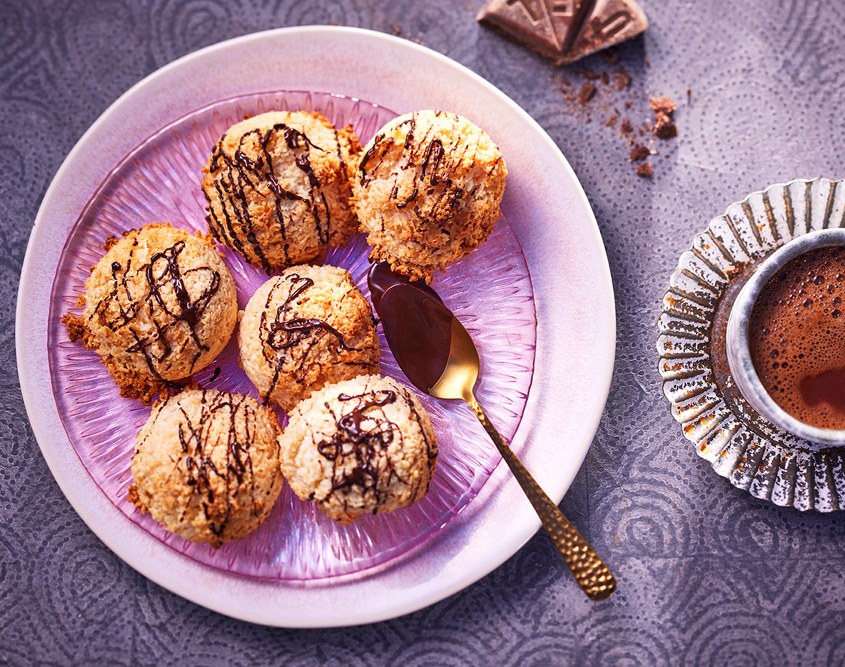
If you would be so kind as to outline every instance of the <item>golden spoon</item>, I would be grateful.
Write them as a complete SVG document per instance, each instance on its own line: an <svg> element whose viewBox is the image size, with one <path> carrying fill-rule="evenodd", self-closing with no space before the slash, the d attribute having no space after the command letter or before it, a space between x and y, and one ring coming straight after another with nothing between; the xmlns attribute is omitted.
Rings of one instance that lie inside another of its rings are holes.
<svg viewBox="0 0 845 667"><path fill-rule="evenodd" d="M393 273L385 263L378 263L369 270L368 281L374 306L382 319L385 335L399 365L414 385L431 396L442 399L462 399L468 404L490 437L522 488L541 520L542 524L583 590L593 600L607 599L615 590L616 582L610 571L593 549L545 493L510 448L489 420L473 393L480 365L478 352L469 334L460 322L442 302L434 291L422 284L413 283Z"/></svg>

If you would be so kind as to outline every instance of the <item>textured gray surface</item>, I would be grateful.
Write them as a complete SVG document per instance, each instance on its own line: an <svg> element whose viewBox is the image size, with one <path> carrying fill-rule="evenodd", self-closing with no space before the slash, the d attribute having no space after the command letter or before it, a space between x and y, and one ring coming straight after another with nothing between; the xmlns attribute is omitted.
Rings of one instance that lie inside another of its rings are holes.
<svg viewBox="0 0 845 667"><path fill-rule="evenodd" d="M645 36L621 48L618 66L594 56L583 64L600 72L624 65L633 78L630 88L614 94L604 85L586 109L560 91L563 79L580 88L580 66L559 69L474 24L480 0L263 2L198 0L32 2L4 0L0 6L0 276L11 287L0 296L0 640L0 664L306 664L310 665L449 664L841 664L845 659L845 635L840 618L845 608L845 515L803 514L756 500L718 477L683 438L662 396L654 346L660 300L679 255L710 218L748 193L796 177L845 175L845 4L839 1L645 2L651 25ZM561 506L610 564L621 583L612 600L597 604L585 600L544 534L537 536L502 567L460 594L409 616L371 626L323 631L272 630L225 618L166 592L122 564L83 524L55 485L30 430L14 369L14 297L29 233L41 198L65 155L97 116L128 87L157 68L202 46L259 29L313 23L333 23L401 33L453 58L485 77L517 101L548 131L577 171L596 213L606 244L617 295L618 323L617 362L607 410L586 463ZM614 107L637 123L648 121L647 96L666 94L678 101L679 139L657 144L652 180L634 177L620 129L605 125Z"/></svg>

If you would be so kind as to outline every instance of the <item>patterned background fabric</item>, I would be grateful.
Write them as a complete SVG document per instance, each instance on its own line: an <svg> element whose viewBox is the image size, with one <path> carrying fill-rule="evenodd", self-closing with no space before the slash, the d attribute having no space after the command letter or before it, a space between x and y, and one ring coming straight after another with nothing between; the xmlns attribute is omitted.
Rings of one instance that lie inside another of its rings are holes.
<svg viewBox="0 0 845 667"><path fill-rule="evenodd" d="M0 664L414 665L437 664L554 665L572 663L617 665L842 664L845 660L845 514L824 515L781 509L734 488L699 459L670 414L657 371L656 321L670 274L693 237L729 204L773 183L817 175L845 178L845 3L820 0L760 0L704 2L641 0L652 25L645 35L621 47L616 65L597 57L560 69L475 23L481 0L55 0L0 0L0 276L8 285L0 300ZM167 592L126 566L91 533L59 491L31 433L15 370L14 329L16 291L29 233L42 197L63 159L91 123L126 89L164 64L208 44L270 27L334 23L402 34L468 66L508 94L545 128L572 164L593 206L607 249L617 297L618 353L607 409L585 464L561 506L611 566L621 585L609 602L592 603L582 594L544 533L538 534L507 563L471 587L429 608L392 621L356 628L310 631L269 629L226 618ZM615 108L639 126L653 118L647 97L666 94L677 101L678 139L655 143L654 178L638 178L627 158L631 147L611 118ZM597 81L598 93L586 106L571 98L585 82L580 67L611 73L621 65L632 75L630 87L621 91Z"/></svg>

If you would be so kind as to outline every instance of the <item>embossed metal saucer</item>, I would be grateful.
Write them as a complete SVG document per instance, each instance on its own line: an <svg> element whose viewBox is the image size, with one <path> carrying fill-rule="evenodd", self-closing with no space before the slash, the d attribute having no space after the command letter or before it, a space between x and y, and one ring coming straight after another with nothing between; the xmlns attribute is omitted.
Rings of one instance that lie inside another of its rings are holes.
<svg viewBox="0 0 845 667"><path fill-rule="evenodd" d="M845 227L845 180L836 181L821 178L774 185L729 206L725 214L710 221L706 230L694 238L690 249L681 255L677 270L672 274L658 323L660 335L657 344L664 394L671 404L672 415L683 427L684 436L695 445L698 455L710 462L714 470L735 486L777 505L824 512L845 509L845 448L829 448L792 436L761 416L742 397L730 373L725 347L725 333L731 306L742 286L766 257L788 241L818 229Z"/></svg>

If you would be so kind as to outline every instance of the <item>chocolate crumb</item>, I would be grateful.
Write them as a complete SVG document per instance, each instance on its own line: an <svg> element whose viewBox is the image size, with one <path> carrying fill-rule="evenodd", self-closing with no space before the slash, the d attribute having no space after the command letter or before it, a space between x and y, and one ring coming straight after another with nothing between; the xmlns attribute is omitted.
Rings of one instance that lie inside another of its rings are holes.
<svg viewBox="0 0 845 667"><path fill-rule="evenodd" d="M619 51L616 47L612 47L602 51L599 54L605 62L610 65L616 64L619 58Z"/></svg>
<svg viewBox="0 0 845 667"><path fill-rule="evenodd" d="M388 24L392 31L395 36L400 36L402 32L402 27L397 24L393 22L391 22Z"/></svg>
<svg viewBox="0 0 845 667"><path fill-rule="evenodd" d="M635 144L631 150L629 158L631 162L637 162L641 161L645 159L649 156L650 152L648 148L639 144Z"/></svg>
<svg viewBox="0 0 845 667"><path fill-rule="evenodd" d="M669 139L677 136L677 128L666 113L658 110L656 117L654 128L654 132L655 136L661 139Z"/></svg>
<svg viewBox="0 0 845 667"><path fill-rule="evenodd" d="M650 105L651 109L657 112L662 112L668 115L673 113L676 108L675 102L669 98L664 96L665 97L650 98Z"/></svg>
<svg viewBox="0 0 845 667"><path fill-rule="evenodd" d="M599 79L601 75L595 71L589 70L585 68L581 68L581 73L582 77L588 80L595 80Z"/></svg>
<svg viewBox="0 0 845 667"><path fill-rule="evenodd" d="M653 175L653 171L652 166L648 163L643 163L636 168L635 172L638 176L645 177L650 177Z"/></svg>
<svg viewBox="0 0 845 667"><path fill-rule="evenodd" d="M576 99L576 95L569 81L564 80L560 87L560 91L568 102L572 102Z"/></svg>
<svg viewBox="0 0 845 667"><path fill-rule="evenodd" d="M609 77L607 72L602 72L600 76L600 80L603 85L608 85L609 83Z"/></svg>
<svg viewBox="0 0 845 667"><path fill-rule="evenodd" d="M607 127L615 127L616 123L618 119L618 114L614 113L608 119L605 123L606 128Z"/></svg>
<svg viewBox="0 0 845 667"><path fill-rule="evenodd" d="M589 82L585 82L582 87L578 96L578 99L581 105L586 105L594 96L596 92L596 88L595 85Z"/></svg>
<svg viewBox="0 0 845 667"><path fill-rule="evenodd" d="M613 77L616 89L621 90L626 87L631 83L631 76L628 72L624 67L618 67L613 73Z"/></svg>
<svg viewBox="0 0 845 667"><path fill-rule="evenodd" d="M625 134L629 134L633 132L633 128L632 124L630 120L626 118L622 122L620 127L621 131Z"/></svg>
<svg viewBox="0 0 845 667"><path fill-rule="evenodd" d="M687 87L686 91L687 99L687 103L690 104L691 104L691 96L692 92L690 87Z"/></svg>

